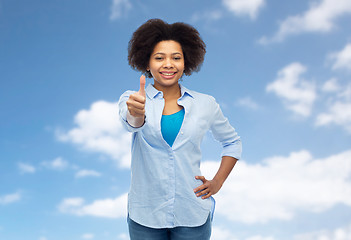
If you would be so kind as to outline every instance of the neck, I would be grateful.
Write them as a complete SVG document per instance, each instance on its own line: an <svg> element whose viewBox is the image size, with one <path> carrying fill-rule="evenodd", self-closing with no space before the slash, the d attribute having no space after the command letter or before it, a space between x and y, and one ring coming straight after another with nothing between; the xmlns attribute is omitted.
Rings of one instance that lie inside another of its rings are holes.
<svg viewBox="0 0 351 240"><path fill-rule="evenodd" d="M179 98L181 96L181 92L180 87L178 83L171 86L161 86L155 82L154 85L154 87L158 90L163 92L164 99L168 99Z"/></svg>

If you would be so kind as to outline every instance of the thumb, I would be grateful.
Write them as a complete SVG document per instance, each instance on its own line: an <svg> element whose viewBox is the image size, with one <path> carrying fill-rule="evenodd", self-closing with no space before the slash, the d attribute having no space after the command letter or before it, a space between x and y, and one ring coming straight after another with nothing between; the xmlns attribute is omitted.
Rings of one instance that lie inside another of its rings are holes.
<svg viewBox="0 0 351 240"><path fill-rule="evenodd" d="M203 182L207 181L206 180L204 176L196 176L194 177L198 180L201 180Z"/></svg>
<svg viewBox="0 0 351 240"><path fill-rule="evenodd" d="M146 79L144 75L143 74L140 78L140 85L139 94L142 94L140 95L145 96L145 89Z"/></svg>

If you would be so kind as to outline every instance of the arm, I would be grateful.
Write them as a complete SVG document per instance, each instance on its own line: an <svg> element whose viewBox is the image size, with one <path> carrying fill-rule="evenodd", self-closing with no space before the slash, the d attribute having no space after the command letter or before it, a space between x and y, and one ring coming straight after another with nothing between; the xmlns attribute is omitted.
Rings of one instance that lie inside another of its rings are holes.
<svg viewBox="0 0 351 240"><path fill-rule="evenodd" d="M140 81L140 88L138 92L130 93L127 92L123 94L119 101L120 115L122 122L128 131L134 132L135 131L144 125L145 121L145 103L146 99L145 88L145 76L141 76Z"/></svg>
<svg viewBox="0 0 351 240"><path fill-rule="evenodd" d="M211 112L213 112L213 118L211 121L211 126L210 128L215 139L219 141L222 145L222 159L221 164L218 171L215 176L212 180L208 180L203 176L196 176L195 179L200 179L203 183L202 185L194 189L194 191L198 197L202 196L203 199L209 198L210 196L215 194L219 191L235 165L237 161L241 156L241 142L240 138L233 127L229 123L228 119L224 116L219 106L213 98Z"/></svg>
<svg viewBox="0 0 351 240"><path fill-rule="evenodd" d="M220 190L224 183L227 178L234 167L237 161L237 159L229 156L223 156L222 159L220 166L215 176L212 180L208 180L203 176L196 176L195 178L200 180L204 183L202 185L194 189L194 191L198 197L202 195L202 199L206 199L215 194Z"/></svg>
<svg viewBox="0 0 351 240"><path fill-rule="evenodd" d="M132 126L136 128L140 127L144 124L145 116L145 95L146 97L145 90L145 77L143 74L140 78L140 87L139 91L135 93L130 95L129 98L126 103L128 107L127 118L127 122Z"/></svg>

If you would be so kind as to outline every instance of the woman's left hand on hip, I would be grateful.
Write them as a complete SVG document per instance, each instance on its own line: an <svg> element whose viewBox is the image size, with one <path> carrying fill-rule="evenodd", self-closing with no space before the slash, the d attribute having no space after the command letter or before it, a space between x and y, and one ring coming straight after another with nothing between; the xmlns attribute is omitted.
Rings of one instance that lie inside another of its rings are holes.
<svg viewBox="0 0 351 240"><path fill-rule="evenodd" d="M195 193L197 197L202 196L202 199L206 199L215 194L220 190L221 186L221 185L216 179L208 180L203 176L195 176L195 178L202 181L203 183L202 185L194 189L194 193Z"/></svg>

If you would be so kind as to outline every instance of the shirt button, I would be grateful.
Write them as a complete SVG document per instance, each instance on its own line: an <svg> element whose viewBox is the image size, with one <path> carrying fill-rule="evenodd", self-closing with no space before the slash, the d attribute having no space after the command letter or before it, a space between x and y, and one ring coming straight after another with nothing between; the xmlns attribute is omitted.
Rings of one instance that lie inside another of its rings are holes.
<svg viewBox="0 0 351 240"><path fill-rule="evenodd" d="M179 132L183 135L184 134L183 131Z"/></svg>

